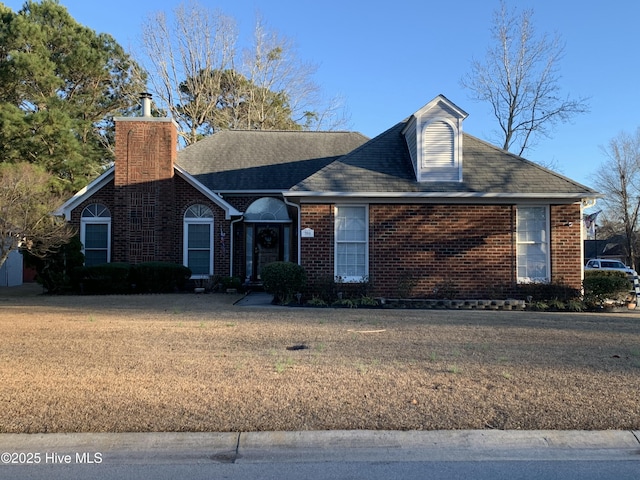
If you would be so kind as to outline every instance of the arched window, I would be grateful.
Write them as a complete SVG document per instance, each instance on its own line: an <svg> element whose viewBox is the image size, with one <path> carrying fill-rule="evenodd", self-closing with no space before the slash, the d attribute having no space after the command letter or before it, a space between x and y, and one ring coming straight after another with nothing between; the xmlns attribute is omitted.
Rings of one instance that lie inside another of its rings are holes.
<svg viewBox="0 0 640 480"><path fill-rule="evenodd" d="M286 204L282 201L276 198L270 197L263 197L253 202L247 209L244 215L245 221L250 222L267 222L272 221L283 222L290 221L290 219Z"/></svg>
<svg viewBox="0 0 640 480"><path fill-rule="evenodd" d="M81 217L81 225L80 234L86 266L101 264L110 262L111 232L111 215L109 209L104 205L98 203L87 206L82 212Z"/></svg>
<svg viewBox="0 0 640 480"><path fill-rule="evenodd" d="M188 208L184 215L184 265L188 266L192 272L192 278L206 278L213 275L213 244L214 232L213 228L214 224L213 213L209 207L199 204L195 204Z"/></svg>

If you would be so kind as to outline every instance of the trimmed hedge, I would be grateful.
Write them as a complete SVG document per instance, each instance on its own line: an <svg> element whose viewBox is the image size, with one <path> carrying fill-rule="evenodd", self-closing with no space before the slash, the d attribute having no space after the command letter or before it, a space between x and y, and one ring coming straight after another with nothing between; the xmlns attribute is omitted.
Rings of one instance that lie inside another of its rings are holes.
<svg viewBox="0 0 640 480"><path fill-rule="evenodd" d="M517 297L521 299L527 299L527 297L531 297L535 302L546 302L554 300L557 300L565 302L579 299L582 295L581 291L565 284L561 282L554 282L552 283L536 283L520 284L516 287Z"/></svg>
<svg viewBox="0 0 640 480"><path fill-rule="evenodd" d="M166 293L184 289L186 283L191 275L191 270L183 265L164 262L148 262L134 265L126 263L109 263L77 268L75 272L75 282L79 287L80 293L93 294L161 293Z"/></svg>
<svg viewBox="0 0 640 480"><path fill-rule="evenodd" d="M80 267L76 270L74 283L79 286L80 293L93 294L115 294L132 293L132 288L130 279L131 273L131 265L127 263L108 263L96 265Z"/></svg>
<svg viewBox="0 0 640 480"><path fill-rule="evenodd" d="M165 262L148 262L134 265L132 279L137 291L143 293L166 293L184 289L186 282L191 278L191 270L187 267L182 265Z"/></svg>
<svg viewBox="0 0 640 480"><path fill-rule="evenodd" d="M274 302L281 304L287 304L292 303L295 293L302 293L307 283L307 276L303 267L293 262L273 262L266 265L261 269L261 277L265 291L274 295Z"/></svg>
<svg viewBox="0 0 640 480"><path fill-rule="evenodd" d="M611 271L585 271L585 277L583 283L585 294L585 301L588 303L594 303L601 306L605 300L612 300L618 302L623 301L628 294L633 290L633 286L627 274L623 272Z"/></svg>

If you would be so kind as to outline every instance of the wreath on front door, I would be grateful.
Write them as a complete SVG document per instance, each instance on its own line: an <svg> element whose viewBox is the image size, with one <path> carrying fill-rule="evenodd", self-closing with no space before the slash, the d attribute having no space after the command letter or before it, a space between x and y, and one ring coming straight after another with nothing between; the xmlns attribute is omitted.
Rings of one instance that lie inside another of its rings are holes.
<svg viewBox="0 0 640 480"><path fill-rule="evenodd" d="M270 228L265 228L260 231L258 235L258 241L261 246L265 248L271 248L275 246L277 242L278 238L277 233L274 229Z"/></svg>

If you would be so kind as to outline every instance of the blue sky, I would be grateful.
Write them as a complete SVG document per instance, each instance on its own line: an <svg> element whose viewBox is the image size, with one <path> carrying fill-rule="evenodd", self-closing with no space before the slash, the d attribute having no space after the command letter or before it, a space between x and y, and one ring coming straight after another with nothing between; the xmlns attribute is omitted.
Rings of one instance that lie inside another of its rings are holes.
<svg viewBox="0 0 640 480"><path fill-rule="evenodd" d="M490 41L489 32L493 11L498 7L498 0L460 0L453 2L426 0L406 0L399 2L376 0L199 0L203 6L221 10L237 20L241 35L251 35L256 13L260 12L268 26L295 41L300 59L316 64L319 70L314 78L327 96L341 95L345 99L350 115L351 128L372 138L416 111L440 93L469 113L463 128L468 133L496 144L493 134L496 124L487 106L469 99L469 92L460 87L460 78L469 71L471 58L483 58ZM560 34L566 45L560 69L562 91L574 97L589 97L590 112L574 118L572 122L557 127L551 139L542 139L526 155L530 160L556 163L558 172L589 186L598 168L606 160L601 148L622 131L633 132L640 126L640 77L638 21L640 17L640 3L635 0L611 0L607 2L568 0L508 1L508 5L534 8L534 25L537 31ZM126 50L136 49L141 25L148 15L159 10L170 11L181 2L177 0L111 0L105 3L92 0L60 0L78 22L97 31L110 33ZM2 2L14 10L20 9L24 1L12 0Z"/></svg>

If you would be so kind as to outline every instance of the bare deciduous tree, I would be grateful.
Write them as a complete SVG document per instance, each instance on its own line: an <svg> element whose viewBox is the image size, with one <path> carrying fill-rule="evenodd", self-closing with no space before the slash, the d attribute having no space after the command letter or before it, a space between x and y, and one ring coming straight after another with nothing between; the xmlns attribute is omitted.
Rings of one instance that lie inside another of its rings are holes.
<svg viewBox="0 0 640 480"><path fill-rule="evenodd" d="M149 61L145 62L150 75L151 87L158 103L169 111L180 127L180 134L187 144L195 142L200 135L200 128L217 107L217 103L211 98L212 92L220 92L221 73L228 69L233 69L237 36L235 21L218 11L212 12L203 8L195 2L178 5L174 11L172 20L163 12L158 12L150 17L142 28L142 44Z"/></svg>
<svg viewBox="0 0 640 480"><path fill-rule="evenodd" d="M6 163L0 163L0 267L5 262L11 252L22 249L27 250L36 256L43 256L69 241L74 233L70 226L63 219L54 217L52 213L61 203L60 198L53 194L51 188L52 176L36 165L24 162L16 164Z"/></svg>
<svg viewBox="0 0 640 480"><path fill-rule="evenodd" d="M272 110L285 107L289 109L295 123L302 123L306 126L310 125L318 115L314 110L317 105L320 88L311 79L317 70L314 65L300 62L295 55L295 48L289 39L282 37L275 32L267 30L263 18L257 17L254 33L254 42L252 49L244 51L243 71L247 72L248 79L256 88L250 93L248 115L250 120L249 124L256 123L260 125L277 116L278 112ZM269 92L279 93L283 99L286 105L278 105L278 102L269 102Z"/></svg>
<svg viewBox="0 0 640 480"><path fill-rule="evenodd" d="M620 233L624 233L626 240L626 247L629 263L637 268L637 240L638 218L640 211L640 128L633 134L622 132L610 141L607 147L602 149L606 157L593 179L595 187L601 192L605 194L603 201L605 207L603 213L607 223L620 226Z"/></svg>
<svg viewBox="0 0 640 480"><path fill-rule="evenodd" d="M462 86L470 90L474 99L489 103L499 125L499 134L504 149L521 155L534 144L536 136L550 136L551 127L560 122L565 122L575 115L588 111L587 98L573 99L561 93L560 85L559 64L564 54L564 46L558 35L552 37L546 34L537 37L532 22L533 10L525 10L518 16L515 10L508 11L505 2L501 1L499 10L495 11L491 31L495 43L488 48L486 56L482 61L474 59L471 64L471 70L461 81Z"/></svg>
<svg viewBox="0 0 640 480"><path fill-rule="evenodd" d="M167 109L180 126L180 134L186 144L191 144L204 135L226 128L261 129L337 128L346 122L346 116L335 98L325 105L318 86L311 80L316 68L299 60L292 42L267 28L259 16L256 22L253 45L240 53L238 49L238 34L235 20L219 11L210 11L193 0L176 8L171 19L162 11L150 17L143 26L142 48L148 58L147 69L150 73L151 88L160 106Z"/></svg>

